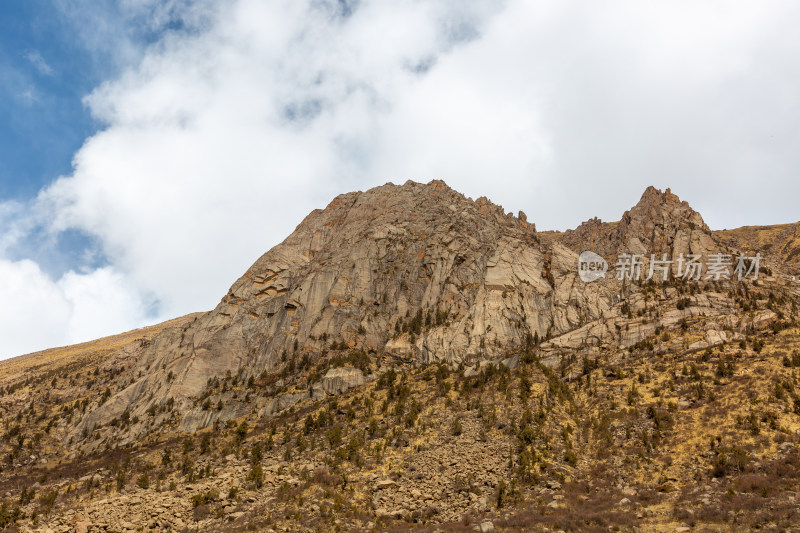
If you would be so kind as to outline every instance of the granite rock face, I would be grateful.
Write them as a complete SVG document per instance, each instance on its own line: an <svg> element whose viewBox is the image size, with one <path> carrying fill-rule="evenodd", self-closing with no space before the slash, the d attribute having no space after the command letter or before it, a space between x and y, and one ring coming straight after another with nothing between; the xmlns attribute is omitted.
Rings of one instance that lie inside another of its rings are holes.
<svg viewBox="0 0 800 533"><path fill-rule="evenodd" d="M332 395L338 395L352 388L360 386L377 377L373 373L366 377L360 369L348 367L330 368L321 381L321 389L326 393Z"/></svg>
<svg viewBox="0 0 800 533"><path fill-rule="evenodd" d="M722 252L700 214L692 209L687 202L681 200L668 189L663 192L651 186L647 188L637 205L625 212L619 222L605 223L596 218L584 222L576 229L565 232L561 241L575 251L592 250L610 260L617 257L619 253L640 254L648 258L653 254L660 258L665 252L669 257L676 258L681 255L698 254L704 255L712 253Z"/></svg>
<svg viewBox="0 0 800 533"><path fill-rule="evenodd" d="M560 241L543 242L522 212L517 218L485 198L470 200L438 180L425 184L388 185L336 197L325 209L312 211L286 240L263 255L235 282L216 308L180 328L168 330L136 349L135 363L118 378L119 387L104 404L93 408L74 429L73 435L107 423L125 412L141 416L149 409L172 400L183 415L179 429L198 429L220 418L239 416L247 409L227 408L215 417L200 412L195 400L203 393L210 378L231 374L246 377L280 371L286 364L286 354L307 354L314 358L332 345L346 346L373 355L385 354L422 364L440 361L455 365L510 356L535 338L554 340L550 346L570 346L572 342L556 343L559 337L596 323L597 328L574 342L583 343L593 335L603 336L603 322L619 299L619 282L611 278L587 285L578 279L576 247L585 241L606 255L624 246L644 251L694 252L715 246L703 218L671 193L648 189L638 204L617 225L575 229ZM336 382L329 387L338 390L354 377L347 375Z"/></svg>

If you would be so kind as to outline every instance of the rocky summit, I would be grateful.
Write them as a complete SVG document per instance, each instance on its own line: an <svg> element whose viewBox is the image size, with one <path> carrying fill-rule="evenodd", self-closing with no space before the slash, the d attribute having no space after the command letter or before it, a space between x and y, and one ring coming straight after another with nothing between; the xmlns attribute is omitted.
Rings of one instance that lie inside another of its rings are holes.
<svg viewBox="0 0 800 533"><path fill-rule="evenodd" d="M800 485L800 330L798 326L798 224L711 231L697 212L671 192L648 188L639 202L614 223L592 219L567 232L538 231L524 213L512 214L483 197L473 201L440 182L410 182L341 195L307 216L286 240L264 254L237 280L214 310L90 343L32 354L0 363L3 463L0 473L0 526L12 531L585 531L798 530ZM606 266L591 282L580 278L579 256L586 250ZM696 275L682 261L699 257Z"/></svg>
<svg viewBox="0 0 800 533"><path fill-rule="evenodd" d="M141 417L149 410L173 401L182 414L179 428L191 431L248 413L253 405L225 398L223 411L206 411L194 400L205 392L209 379L230 374L246 379L281 370L289 357L319 354L332 345L419 364L438 362L456 365L507 356L522 348L528 339L561 335L609 310L613 294L597 286L588 290L576 282L577 254L560 244L542 245L524 214L513 216L483 197L474 202L437 180L426 185L410 182L402 186L390 185L337 197L323 210L312 212L285 241L266 253L232 286L217 308L178 331L167 331L129 356L133 362L122 379L131 382L90 413L75 428L76 434L104 425L124 412ZM275 400L258 406L263 416L276 410ZM296 394L275 399L283 406L303 398ZM128 440L147 428L143 425L128 432Z"/></svg>
<svg viewBox="0 0 800 533"><path fill-rule="evenodd" d="M568 230L559 240L575 250L592 250L604 255L616 257L618 253L642 254L648 257L653 253L660 257L665 253L674 257L681 255L714 253L723 250L712 236L711 232L703 220L701 215L692 209L687 202L681 200L668 189L662 192L651 186L647 188L637 205L623 214L619 222L608 224L595 218L583 223L576 230Z"/></svg>

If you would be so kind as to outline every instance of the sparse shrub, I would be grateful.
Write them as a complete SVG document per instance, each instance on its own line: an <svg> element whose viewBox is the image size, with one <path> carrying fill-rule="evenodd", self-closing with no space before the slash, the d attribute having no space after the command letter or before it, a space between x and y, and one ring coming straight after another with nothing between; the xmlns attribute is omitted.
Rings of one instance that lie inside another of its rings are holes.
<svg viewBox="0 0 800 533"><path fill-rule="evenodd" d="M237 427L235 433L236 440L237 444L241 444L247 436L248 430L248 425L246 421L242 421Z"/></svg>
<svg viewBox="0 0 800 533"><path fill-rule="evenodd" d="M738 447L727 449L720 449L716 450L716 454L712 461L712 475L715 477L723 477L732 473L740 473L744 471L750 460L748 452L742 448Z"/></svg>
<svg viewBox="0 0 800 533"><path fill-rule="evenodd" d="M342 428L338 426L328 431L327 436L328 441L331 448L335 448L341 445L342 441Z"/></svg>
<svg viewBox="0 0 800 533"><path fill-rule="evenodd" d="M507 503L506 498L507 500L507 486L504 480L501 480L497 489L496 504L497 508L500 509L504 507Z"/></svg>
<svg viewBox="0 0 800 533"><path fill-rule="evenodd" d="M536 437L536 433L533 429L529 427L525 427L520 431L518 436L521 441L526 444L530 444L534 442Z"/></svg>
<svg viewBox="0 0 800 533"><path fill-rule="evenodd" d="M263 458L263 454L262 447L261 443L257 442L253 446L250 455L251 463L252 465L260 464Z"/></svg>
<svg viewBox="0 0 800 533"><path fill-rule="evenodd" d="M200 448L200 453L204 455L210 452L212 440L210 433L204 433L201 439ZM183 448L186 450L186 447Z"/></svg>
<svg viewBox="0 0 800 533"><path fill-rule="evenodd" d="M520 378L520 384L519 386L520 390L519 394L522 402L526 404L530 397L532 385L530 379L527 375L523 374Z"/></svg>
<svg viewBox="0 0 800 533"><path fill-rule="evenodd" d="M370 436L374 436L377 434L378 430L378 420L373 417L369 419L368 433Z"/></svg>
<svg viewBox="0 0 800 533"><path fill-rule="evenodd" d="M126 476L124 471L120 469L117 473L115 480L117 491L121 491L124 487L126 482Z"/></svg>
<svg viewBox="0 0 800 533"><path fill-rule="evenodd" d="M144 474L140 475L136 482L137 486L143 489L149 489L150 485L150 479L148 474L146 473L142 473Z"/></svg>
<svg viewBox="0 0 800 533"><path fill-rule="evenodd" d="M20 494L19 503L20 506L25 506L33 500L35 496L35 489L31 488L31 490L24 486Z"/></svg>
<svg viewBox="0 0 800 533"><path fill-rule="evenodd" d="M627 395L627 401L628 405L634 405L639 396L639 392L634 382L630 388Z"/></svg>
<svg viewBox="0 0 800 533"><path fill-rule="evenodd" d="M752 348L756 353L760 353L763 349L764 345L764 341L760 339L754 339L752 346Z"/></svg>
<svg viewBox="0 0 800 533"><path fill-rule="evenodd" d="M564 456L564 460L570 465L574 467L577 465L577 456L573 450L569 449L565 451Z"/></svg>
<svg viewBox="0 0 800 533"><path fill-rule="evenodd" d="M248 482L252 483L255 488L261 488L263 485L264 477L263 470L260 464L255 464L251 469L246 478Z"/></svg>
<svg viewBox="0 0 800 533"><path fill-rule="evenodd" d="M8 504L4 501L0 506L0 527L6 528L9 526L13 525L16 521L20 519L22 514L18 506L10 510ZM10 528L6 531L12 531Z"/></svg>
<svg viewBox="0 0 800 533"><path fill-rule="evenodd" d="M45 516L49 516L56 501L58 494L58 489L54 488L42 494L39 498L39 507L41 511Z"/></svg>
<svg viewBox="0 0 800 533"><path fill-rule="evenodd" d="M219 499L219 493L216 488L212 488L203 492L196 494L192 496L191 501L193 508L207 505Z"/></svg>
<svg viewBox="0 0 800 533"><path fill-rule="evenodd" d="M387 388L392 386L397 376L397 373L393 369L389 369L389 370L382 374L378 380L377 385L378 388Z"/></svg>

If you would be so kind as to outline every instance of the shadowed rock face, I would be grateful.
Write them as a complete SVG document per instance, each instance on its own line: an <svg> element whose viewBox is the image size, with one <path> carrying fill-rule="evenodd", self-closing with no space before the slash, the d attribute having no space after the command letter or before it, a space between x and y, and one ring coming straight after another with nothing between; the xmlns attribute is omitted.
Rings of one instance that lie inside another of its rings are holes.
<svg viewBox="0 0 800 533"><path fill-rule="evenodd" d="M401 186L389 184L366 191L339 195L323 210L313 210L285 241L264 254L232 287L216 308L184 326L166 331L139 349L135 364L119 378L119 391L84 418L72 434L103 424L127 411L136 416L172 398L184 415L179 428L191 430L256 409L272 413L276 404L230 406L212 416L201 411L192 400L202 394L210 378L227 374L253 376L282 369L288 353L318 355L332 344L345 345L372 354L388 354L421 364L442 361L454 364L501 357L518 350L531 337L557 337L603 317L613 305L618 283L612 279L586 285L577 277L577 253L561 243L541 244L531 223L508 214L485 198L472 201L436 180L427 184L408 182ZM610 232L600 226L598 247L603 253L626 245L645 250L697 250L714 244L701 217L673 195L649 188L639 203ZM579 229L564 238L570 244L585 238ZM299 398L280 399L280 407Z"/></svg>

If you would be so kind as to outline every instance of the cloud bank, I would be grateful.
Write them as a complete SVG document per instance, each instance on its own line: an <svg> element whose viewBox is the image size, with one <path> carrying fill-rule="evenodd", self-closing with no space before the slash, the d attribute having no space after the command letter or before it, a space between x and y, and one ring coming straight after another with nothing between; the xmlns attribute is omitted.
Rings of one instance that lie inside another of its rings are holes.
<svg viewBox="0 0 800 533"><path fill-rule="evenodd" d="M712 228L794 221L800 184L794 177L799 162L800 37L791 26L800 9L794 2L640 2L414 1L386 2L240 0L233 2L145 2L132 21L158 30L158 38L119 76L98 86L84 102L104 127L75 154L72 171L43 190L30 208L51 235L77 230L96 238L109 264L81 271L80 264L56 281L26 260L0 262L0 314L14 326L0 332L0 352L10 355L33 346L71 342L214 306L230 284L261 254L287 236L311 209L322 207L336 194L393 181L442 179L471 197L486 195L509 210L524 210L540 229L573 227L591 215L613 220L637 201L647 184L670 188L701 211ZM12 298L24 299L28 314L13 312ZM51 326L47 338L37 336L43 322Z"/></svg>

